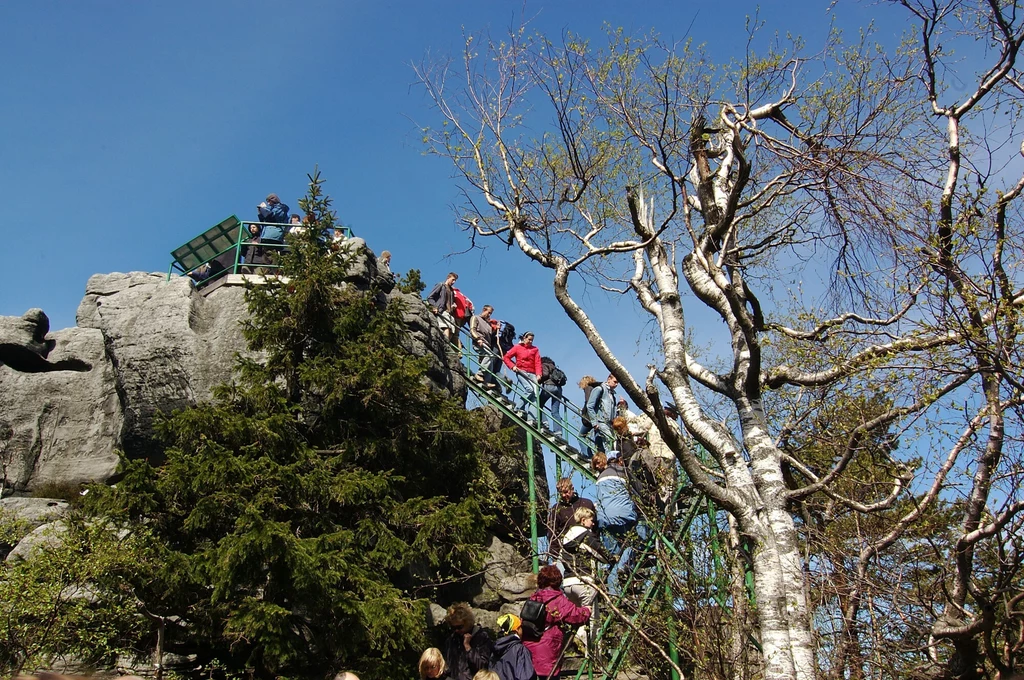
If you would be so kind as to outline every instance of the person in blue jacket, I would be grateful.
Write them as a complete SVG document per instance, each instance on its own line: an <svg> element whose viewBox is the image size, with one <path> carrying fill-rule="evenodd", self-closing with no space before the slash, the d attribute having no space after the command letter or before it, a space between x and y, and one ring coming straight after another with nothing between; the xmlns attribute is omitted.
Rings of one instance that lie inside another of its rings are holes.
<svg viewBox="0 0 1024 680"><path fill-rule="evenodd" d="M502 636L495 641L491 657L490 669L497 673L501 680L534 680L536 676L531 655L522 642L521 637L522 623L520 617L513 614L503 614L497 618L497 624Z"/></svg>
<svg viewBox="0 0 1024 680"><path fill-rule="evenodd" d="M615 438L611 428L611 421L616 415L616 398L614 390L619 384L617 378L610 374L604 383L593 388L589 395L585 406L584 415L592 424L595 434L595 444L598 451L605 451L605 445L610 442L614 444Z"/></svg>
<svg viewBox="0 0 1024 680"><path fill-rule="evenodd" d="M604 454L597 453L592 460L592 468L599 473L596 482L596 496L597 520L604 546L610 553L619 554L617 562L612 568L608 576L609 593L618 594L618 575L623 566L629 563L633 551L627 540L627 534L635 528L644 534L642 526L638 524L638 513L631 494L631 485L619 458L608 459Z"/></svg>
<svg viewBox="0 0 1024 680"><path fill-rule="evenodd" d="M260 238L261 244L274 244L279 245L284 243L284 237L288 230L289 216L289 207L281 202L276 194L271 193L267 196L266 201L258 205L258 218L260 222L269 223L275 226L264 226Z"/></svg>

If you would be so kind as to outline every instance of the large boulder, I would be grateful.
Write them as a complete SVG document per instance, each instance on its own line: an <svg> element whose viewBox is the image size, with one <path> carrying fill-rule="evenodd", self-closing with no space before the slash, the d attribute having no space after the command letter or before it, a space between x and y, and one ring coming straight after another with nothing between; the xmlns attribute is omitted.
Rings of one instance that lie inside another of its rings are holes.
<svg viewBox="0 0 1024 680"><path fill-rule="evenodd" d="M113 366L106 352L103 334L96 329L72 328L50 334L46 340L54 345L49 353L52 362L75 358L86 361L92 368L83 372L64 371L28 373L14 371L7 367L0 367L0 413L10 428L10 439L0 444L6 488L22 489L50 484L64 485L107 480L115 471L123 419Z"/></svg>
<svg viewBox="0 0 1024 680"><path fill-rule="evenodd" d="M159 415L184 408L209 397L214 386L230 379L235 353L245 348L239 321L245 317L244 287L223 285L205 296L196 291L188 278L180 277L167 280L164 275L134 272L127 274L94 275L90 278L77 314L78 327L98 330L104 338L116 375L117 388L123 399L124 426L121 443L126 454L133 457L150 457L158 451L153 427Z"/></svg>
<svg viewBox="0 0 1024 680"><path fill-rule="evenodd" d="M13 520L24 525L28 530L32 530L42 525L62 518L69 510L69 504L61 499L25 497L0 498L0 519Z"/></svg>
<svg viewBox="0 0 1024 680"><path fill-rule="evenodd" d="M6 365L15 371L33 373L68 370L73 371L88 371L91 365L76 358L64 358L55 362L48 361L47 357L55 345L55 341L46 337L49 331L49 319L41 309L32 308L21 317L0 317L0 365Z"/></svg>
<svg viewBox="0 0 1024 680"><path fill-rule="evenodd" d="M60 547L68 531L68 525L62 520L57 520L37 527L21 539L4 560L8 563L12 563L29 560L40 551Z"/></svg>
<svg viewBox="0 0 1024 680"><path fill-rule="evenodd" d="M466 600L475 607L495 610L504 602L515 601L528 598L536 588L536 577L530 572L531 560L525 557L512 545L503 541L498 536L492 536L488 548L481 575L466 582L466 591L452 593L455 597Z"/></svg>

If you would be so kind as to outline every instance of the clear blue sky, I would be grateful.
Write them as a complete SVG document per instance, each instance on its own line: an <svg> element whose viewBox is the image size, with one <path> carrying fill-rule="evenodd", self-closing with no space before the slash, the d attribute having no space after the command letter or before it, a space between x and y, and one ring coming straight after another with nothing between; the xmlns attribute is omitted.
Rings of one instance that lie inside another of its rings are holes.
<svg viewBox="0 0 1024 680"><path fill-rule="evenodd" d="M396 272L418 267L429 286L451 269L461 272L460 286L477 304L492 303L498 316L537 333L537 345L564 366L571 379L603 370L554 302L548 275L502 247L447 258L467 245L466 235L455 227L451 205L458 200L457 186L445 161L424 156L415 122L437 123L409 65L428 52L458 52L463 28L499 33L524 15L534 17L533 27L553 35L569 30L597 38L605 21L633 32L655 27L666 38L696 37L721 59L743 54L745 15L757 10L756 4L671 1L540 0L526 5L485 0L428 2L270 1L261 0L148 2L35 0L0 3L4 39L0 44L0 183L9 199L0 271L0 315L19 315L33 306L45 309L55 329L71 326L88 277L95 272L166 271L171 250L230 214L253 219L256 203L273 191L295 209L308 172L319 163L340 217L376 250L391 249ZM759 13L771 30L801 34L819 43L829 26L826 1L762 2ZM631 301L611 302L598 294L585 300L605 323L619 317L629 321L608 326L609 337L638 371L647 361L633 349L644 330ZM851 2L840 6L845 27L864 25L879 8Z"/></svg>

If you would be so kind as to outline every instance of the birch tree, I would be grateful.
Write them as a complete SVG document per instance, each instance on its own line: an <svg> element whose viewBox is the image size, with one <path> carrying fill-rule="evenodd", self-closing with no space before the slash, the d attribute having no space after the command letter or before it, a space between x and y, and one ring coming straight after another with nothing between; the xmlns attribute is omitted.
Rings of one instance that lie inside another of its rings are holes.
<svg viewBox="0 0 1024 680"><path fill-rule="evenodd" d="M514 247L552 278L554 297L634 403L655 421L694 486L728 512L751 549L757 625L764 677L809 680L818 675L807 578L811 556L801 553L802 501L821 497L836 512L885 516L885 528L850 538L851 574L843 599L843 621L859 621L872 606L864 588L883 555L911 539L912 530L940 503L954 504L959 519L933 557L944 565L927 611L928 639L907 654L928 677L979 677L986 668L1007 677L1021 662L1019 586L1020 482L1020 196L1023 186L1019 117L1023 88L1016 67L1024 26L1011 2L900 2L915 30L901 46L886 50L865 29L851 42L833 30L813 54L802 43L763 38L752 21L747 51L728 64L714 64L700 48L612 30L601 47L569 32L554 40L521 27L499 40L469 34L461 56L421 63L416 72L439 113L439 123L423 128L430 151L452 160L465 195L459 216L474 244L493 238ZM582 283L594 282L634 299L658 330L647 373L630 373L581 298ZM826 465L783 443L812 437L816 413L830 394L869 399L884 391L889 403L856 426ZM727 352L697 352L687 315L699 307L712 312L729 340ZM854 467L875 465L872 486L853 496L840 483ZM866 444L871 434L889 429L899 434L900 447L885 451ZM669 397L679 406L684 430L665 419L660 405ZM714 458L707 466L686 446L691 437ZM951 48L959 41L966 57L955 62ZM981 547L991 556L981 575ZM727 403L727 417L711 407Z"/></svg>

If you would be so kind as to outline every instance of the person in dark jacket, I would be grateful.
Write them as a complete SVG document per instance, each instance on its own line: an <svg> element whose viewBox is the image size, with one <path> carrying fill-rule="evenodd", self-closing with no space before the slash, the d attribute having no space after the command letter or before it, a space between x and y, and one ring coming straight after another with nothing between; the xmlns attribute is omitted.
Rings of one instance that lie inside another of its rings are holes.
<svg viewBox="0 0 1024 680"><path fill-rule="evenodd" d="M591 617L591 609L575 604L564 595L561 589L563 578L558 568L549 564L540 568L537 578L538 589L529 599L545 604L546 616L539 640L525 640L524 645L531 656L538 678L558 677L560 672L560 662L565 641L562 626L578 627L586 623Z"/></svg>
<svg viewBox="0 0 1024 680"><path fill-rule="evenodd" d="M563 477L555 484L559 495L558 501L550 508L547 525L547 535L549 542L548 552L552 560L559 561L561 551L560 538L567 528L574 523L574 514L578 508L583 507L589 508L596 516L596 506L591 500L578 496L570 477Z"/></svg>
<svg viewBox="0 0 1024 680"><path fill-rule="evenodd" d="M273 193L268 195L265 202L258 205L258 217L260 222L272 224L263 227L260 239L262 244L283 244L285 235L288 229L289 215L289 207L280 201L279 197Z"/></svg>
<svg viewBox="0 0 1024 680"><path fill-rule="evenodd" d="M627 465L632 461L637 450L633 437L629 429L628 424L626 419L622 417L617 417L612 420L611 424L612 430L615 436L615 449L618 453L618 457Z"/></svg>
<svg viewBox="0 0 1024 680"><path fill-rule="evenodd" d="M521 637L522 620L516 615L507 613L498 617L497 624L502 636L494 643L490 668L497 673L501 680L534 680L536 674L531 656L523 644Z"/></svg>
<svg viewBox="0 0 1024 680"><path fill-rule="evenodd" d="M477 671L488 668L490 662L493 640L487 630L476 624L474 614L467 603L458 603L449 607L445 621L452 627L452 633L446 640L442 650L443 656L448 668L449 675L452 680L470 680Z"/></svg>
<svg viewBox="0 0 1024 680"><path fill-rule="evenodd" d="M264 270L256 268L260 265L268 264L263 248L259 245L261 241L261 225L249 223L247 227L248 236L243 247L243 258L246 265L250 265L243 268L243 273L259 273Z"/></svg>
<svg viewBox="0 0 1024 680"><path fill-rule="evenodd" d="M458 274L450 271L445 280L435 285L427 296L426 300L438 317L441 329L448 341L452 342L457 329L454 316L455 302L454 285L458 278Z"/></svg>
<svg viewBox="0 0 1024 680"><path fill-rule="evenodd" d="M550 430L555 436L557 440L562 440L562 428L560 415L563 396L562 386L565 382L565 376L550 357L541 357L541 367L539 403L542 414L546 404L551 412L551 421Z"/></svg>

